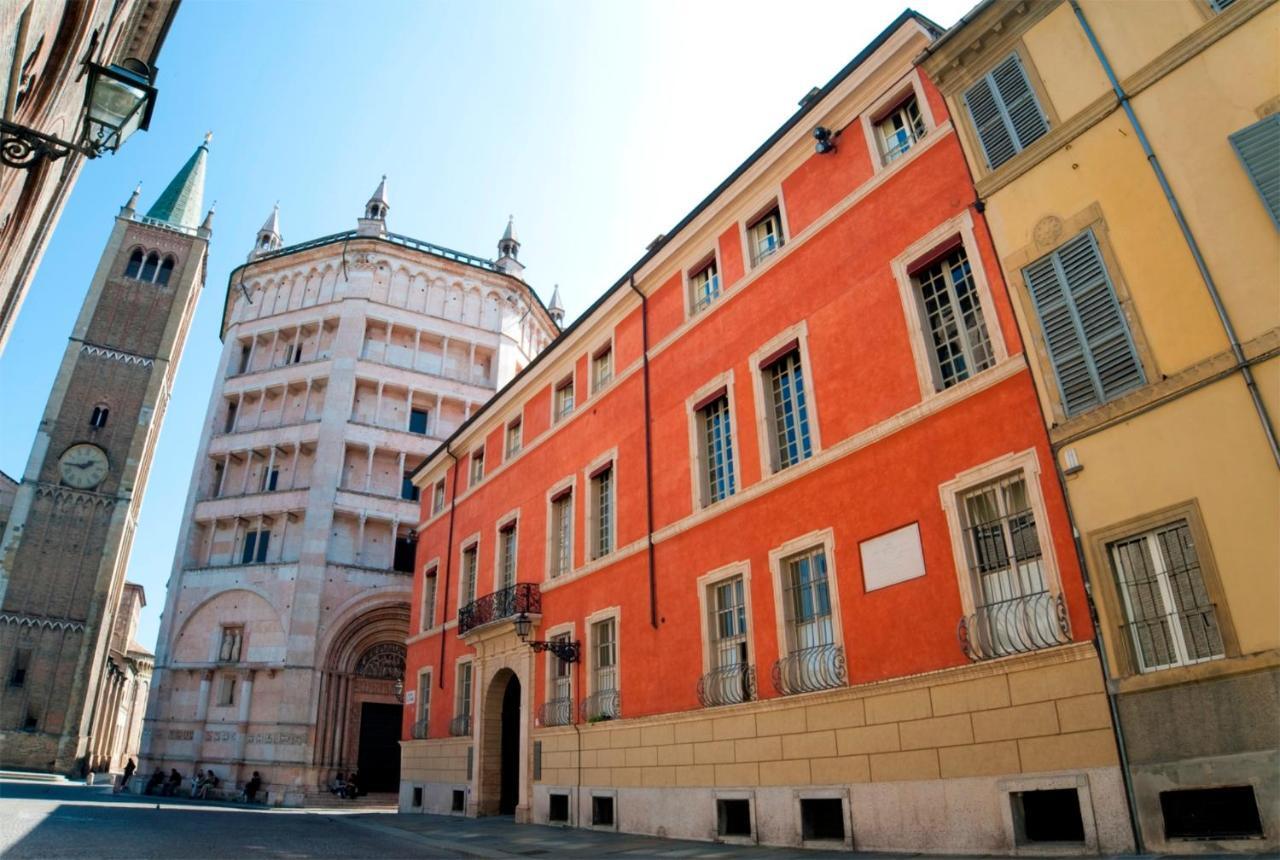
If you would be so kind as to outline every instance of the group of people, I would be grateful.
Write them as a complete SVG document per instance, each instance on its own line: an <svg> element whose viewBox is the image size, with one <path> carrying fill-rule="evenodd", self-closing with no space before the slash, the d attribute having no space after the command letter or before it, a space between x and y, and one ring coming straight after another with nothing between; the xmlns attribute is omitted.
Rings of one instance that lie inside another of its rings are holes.
<svg viewBox="0 0 1280 860"><path fill-rule="evenodd" d="M146 784L143 793L147 795L176 796L182 787L183 777L176 769L171 769L166 778L161 768L157 768ZM191 780L190 797L201 799L207 799L211 790L219 788L221 781L211 768L202 773L197 771ZM239 798L243 802L254 803L262 787L262 779L259 771L254 771L251 779L247 781ZM132 774L133 763L131 759L126 769L125 786Z"/></svg>
<svg viewBox="0 0 1280 860"><path fill-rule="evenodd" d="M329 788L331 792L340 798L353 800L359 797L360 790L356 771L352 771L348 777L341 772L337 773L335 779L331 781Z"/></svg>

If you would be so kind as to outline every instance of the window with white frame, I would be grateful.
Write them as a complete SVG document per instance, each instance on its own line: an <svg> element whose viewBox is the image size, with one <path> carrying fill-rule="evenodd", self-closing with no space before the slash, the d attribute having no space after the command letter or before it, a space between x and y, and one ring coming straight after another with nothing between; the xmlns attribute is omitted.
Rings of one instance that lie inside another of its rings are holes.
<svg viewBox="0 0 1280 860"><path fill-rule="evenodd" d="M613 379L613 354L611 345L607 345L593 355L591 365L593 391L600 391Z"/></svg>
<svg viewBox="0 0 1280 860"><path fill-rule="evenodd" d="M516 582L517 522L513 520L503 525L499 532L499 544L498 548L499 562L499 581L498 586L500 590L514 586Z"/></svg>
<svg viewBox="0 0 1280 860"><path fill-rule="evenodd" d="M438 570L437 566L433 565L425 571L422 603L421 626L424 631L434 626L435 622L437 589L438 579L437 574Z"/></svg>
<svg viewBox="0 0 1280 860"><path fill-rule="evenodd" d="M470 459L469 487L473 487L479 484L484 478L484 449L482 447L472 452Z"/></svg>
<svg viewBox="0 0 1280 860"><path fill-rule="evenodd" d="M709 307L721 295L721 284L716 261L713 256L704 264L690 273L689 277L690 303L691 313L697 313Z"/></svg>
<svg viewBox="0 0 1280 860"><path fill-rule="evenodd" d="M478 554L478 544L473 544L463 549L462 556L461 601L463 605L473 602L476 598Z"/></svg>
<svg viewBox="0 0 1280 860"><path fill-rule="evenodd" d="M455 691L454 715L449 732L453 736L466 736L471 734L472 694L472 662L468 660L457 664L457 673Z"/></svg>
<svg viewBox="0 0 1280 860"><path fill-rule="evenodd" d="M807 401L807 392L799 347L789 350L762 368L766 396L768 400L767 416L769 441L773 471L776 472L796 464L813 455Z"/></svg>
<svg viewBox="0 0 1280 860"><path fill-rule="evenodd" d="M1155 528L1108 544L1107 551L1116 580L1126 621L1127 635L1138 671L1145 672L1198 663L1223 657L1225 649L1216 609L1207 590L1199 556L1189 523L1184 517Z"/></svg>
<svg viewBox="0 0 1280 860"><path fill-rule="evenodd" d="M697 430L701 473L700 477L702 505L706 506L735 494L734 452L728 395L726 391L697 409Z"/></svg>
<svg viewBox="0 0 1280 860"><path fill-rule="evenodd" d="M988 332L975 279L964 246L958 246L938 259L915 271L912 276L937 391L948 388L993 365L995 358Z"/></svg>
<svg viewBox="0 0 1280 860"><path fill-rule="evenodd" d="M707 595L710 671L699 683L699 699L707 706L741 703L753 699L753 678L749 661L744 578L741 574L707 585Z"/></svg>
<svg viewBox="0 0 1280 860"><path fill-rule="evenodd" d="M446 488L444 479L443 478L435 483L433 490L432 509L433 515L438 514L443 511L445 505L446 493Z"/></svg>
<svg viewBox="0 0 1280 860"><path fill-rule="evenodd" d="M617 635L616 618L611 617L593 623L590 628L592 694L584 701L586 720L590 722L620 717L617 669Z"/></svg>
<svg viewBox="0 0 1280 860"><path fill-rule="evenodd" d="M419 672L416 699L416 717L413 734L414 739L426 739L429 735L429 727L430 705L432 685L432 678L430 669Z"/></svg>
<svg viewBox="0 0 1280 860"><path fill-rule="evenodd" d="M592 510L592 523L591 548L592 558L598 559L611 553L614 547L614 481L613 466L611 462L597 471L590 477L590 490Z"/></svg>
<svg viewBox="0 0 1280 860"><path fill-rule="evenodd" d="M890 164L904 154L926 135L926 126L914 92L875 122L876 136L880 148L883 164Z"/></svg>
<svg viewBox="0 0 1280 860"><path fill-rule="evenodd" d="M1019 55L1014 52L968 88L963 97L989 168L993 170L1009 160L1048 132L1049 121L1039 102Z"/></svg>
<svg viewBox="0 0 1280 860"><path fill-rule="evenodd" d="M572 568L573 490L566 489L551 500L550 533L550 577L555 578L569 573Z"/></svg>
<svg viewBox="0 0 1280 860"><path fill-rule="evenodd" d="M574 379L570 377L556 385L554 392L554 412L556 421L564 419L572 413L575 405L574 398Z"/></svg>
<svg viewBox="0 0 1280 860"><path fill-rule="evenodd" d="M230 663L240 663L244 630L243 626L238 625L234 626L224 626L221 630L221 639L218 658L219 662Z"/></svg>
<svg viewBox="0 0 1280 860"><path fill-rule="evenodd" d="M845 665L843 651L839 645L831 596L826 548L820 545L781 559L782 596L786 653L775 668L775 681L780 693L791 694L836 687L845 684Z"/></svg>
<svg viewBox="0 0 1280 860"><path fill-rule="evenodd" d="M522 419L518 417L507 425L505 433L505 453L507 458L510 459L519 453L522 447Z"/></svg>
<svg viewBox="0 0 1280 860"><path fill-rule="evenodd" d="M548 700L542 711L542 724L546 726L567 725L572 724L573 710L572 677L572 664L558 657L548 650L550 686ZM556 634L550 637L551 641L568 644L571 638L568 632Z"/></svg>
<svg viewBox="0 0 1280 860"><path fill-rule="evenodd" d="M780 209L775 205L749 224L747 231L751 263L753 268L775 253L783 246L784 242Z"/></svg>

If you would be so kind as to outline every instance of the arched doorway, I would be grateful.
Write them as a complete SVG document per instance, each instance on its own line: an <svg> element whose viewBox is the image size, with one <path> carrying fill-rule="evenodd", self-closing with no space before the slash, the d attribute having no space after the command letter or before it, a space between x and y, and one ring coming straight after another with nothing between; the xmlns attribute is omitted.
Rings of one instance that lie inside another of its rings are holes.
<svg viewBox="0 0 1280 860"><path fill-rule="evenodd" d="M498 814L503 815L513 815L518 802L519 779L520 713L521 686L518 679L513 674L509 680L503 695L501 721L501 764L499 805Z"/></svg>
<svg viewBox="0 0 1280 860"><path fill-rule="evenodd" d="M481 727L482 765L478 790L479 795L478 812L482 815L511 815L515 813L520 802L520 788L522 756L521 736L522 732L522 686L516 674L509 669L503 669L493 677L484 696Z"/></svg>

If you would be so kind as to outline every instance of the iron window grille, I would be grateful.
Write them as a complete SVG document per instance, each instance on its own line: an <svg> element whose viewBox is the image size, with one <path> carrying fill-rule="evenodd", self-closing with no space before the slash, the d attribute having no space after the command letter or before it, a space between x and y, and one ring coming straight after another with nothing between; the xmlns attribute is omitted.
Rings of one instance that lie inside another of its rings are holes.
<svg viewBox="0 0 1280 860"><path fill-rule="evenodd" d="M539 709L539 724L546 727L573 725L574 708L572 698L557 698L546 701Z"/></svg>
<svg viewBox="0 0 1280 860"><path fill-rule="evenodd" d="M583 721L590 723L621 718L620 701L620 694L618 690L609 689L607 690L599 690L584 698L581 707L581 713Z"/></svg>
<svg viewBox="0 0 1280 860"><path fill-rule="evenodd" d="M1116 578L1126 619L1125 637L1132 652L1134 666L1142 673L1220 659L1226 654L1215 606L1210 600L1194 540L1187 520L1181 519L1155 529L1109 544L1108 552Z"/></svg>
<svg viewBox="0 0 1280 860"><path fill-rule="evenodd" d="M455 737L465 737L470 736L472 732L471 725L471 717L470 713L463 713L455 716L450 723L450 736Z"/></svg>
<svg viewBox="0 0 1280 860"><path fill-rule="evenodd" d="M770 421L770 435L775 471L780 471L810 457L812 453L804 374L798 349L793 349L764 368L771 405L768 416Z"/></svg>
<svg viewBox="0 0 1280 860"><path fill-rule="evenodd" d="M948 388L993 365L995 360L973 275L964 249L960 247L916 273L914 278L939 390Z"/></svg>
<svg viewBox="0 0 1280 860"><path fill-rule="evenodd" d="M876 123L877 137L881 147L881 152L884 164L890 164L904 154L926 134L926 127L915 96L911 95Z"/></svg>
<svg viewBox="0 0 1280 860"><path fill-rule="evenodd" d="M597 472L591 479L592 501L594 509L593 516L594 521L592 555L596 559L602 558L613 551L613 467L609 465Z"/></svg>
<svg viewBox="0 0 1280 860"><path fill-rule="evenodd" d="M414 722L412 734L413 739L418 740L427 739L429 736L429 721L425 716Z"/></svg>
<svg viewBox="0 0 1280 860"><path fill-rule="evenodd" d="M689 280L692 310L695 314L704 310L720 297L721 291L721 286L715 259L713 258L702 267L690 275Z"/></svg>
<svg viewBox="0 0 1280 860"><path fill-rule="evenodd" d="M735 494L735 482L733 460L734 455L728 396L723 394L698 410L698 419L703 473L702 477L704 505L709 505Z"/></svg>
<svg viewBox="0 0 1280 860"><path fill-rule="evenodd" d="M1065 605L1060 596L1050 590L1039 535L1024 475L1009 475L964 494L961 498L967 560L973 588L975 612L959 621L958 635L962 649L974 661L1036 650L1070 641Z"/></svg>
<svg viewBox="0 0 1280 860"><path fill-rule="evenodd" d="M591 627L593 655L592 677L593 681L593 693L583 700L583 718L588 722L616 718L620 715L617 676L617 641L615 620L611 618L594 623Z"/></svg>
<svg viewBox="0 0 1280 860"><path fill-rule="evenodd" d="M572 492L568 491L552 500L551 523L551 560L550 577L555 578L566 574L571 571L572 557Z"/></svg>
<svg viewBox="0 0 1280 860"><path fill-rule="evenodd" d="M555 656L549 652L552 697L540 709L540 720L542 725L547 726L568 725L572 723L574 712L572 692L572 664ZM567 642L571 639L567 633L553 636L551 641Z"/></svg>
<svg viewBox="0 0 1280 860"><path fill-rule="evenodd" d="M748 229L748 234L750 245L751 264L753 268L759 265L766 259L776 253L784 244L781 222L780 210L776 206L753 222Z"/></svg>
<svg viewBox="0 0 1280 860"><path fill-rule="evenodd" d="M755 670L749 663L747 636L747 621L743 576L736 576L728 580L710 585L709 628L711 632L710 653L712 669L699 680L698 695L703 706L733 704L749 701L755 697Z"/></svg>
<svg viewBox="0 0 1280 860"><path fill-rule="evenodd" d="M825 549L817 547L784 560L784 581L783 596L787 654L776 662L772 672L774 686L781 694L791 694L843 686L846 682L844 650L837 645L830 596Z"/></svg>

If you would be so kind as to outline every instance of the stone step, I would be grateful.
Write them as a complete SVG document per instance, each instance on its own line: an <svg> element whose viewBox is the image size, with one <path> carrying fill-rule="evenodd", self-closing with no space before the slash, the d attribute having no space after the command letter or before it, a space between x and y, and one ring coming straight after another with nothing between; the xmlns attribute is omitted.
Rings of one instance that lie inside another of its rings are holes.
<svg viewBox="0 0 1280 860"><path fill-rule="evenodd" d="M58 774L22 771L0 770L0 779L6 779L39 782L51 782L53 783L66 781L64 777Z"/></svg>
<svg viewBox="0 0 1280 860"><path fill-rule="evenodd" d="M327 791L312 791L305 796L303 805L308 808L343 809L398 808L398 795L392 792L374 793L363 795L354 800L340 798Z"/></svg>

